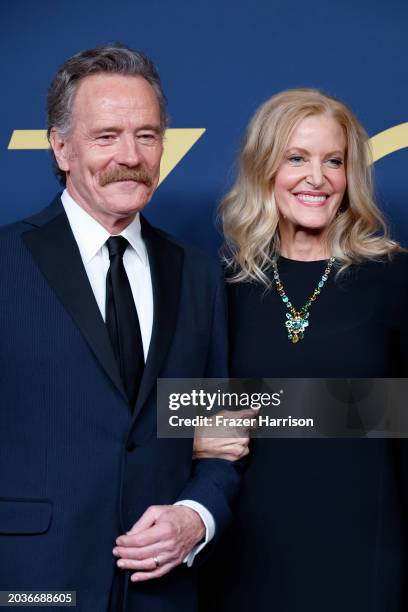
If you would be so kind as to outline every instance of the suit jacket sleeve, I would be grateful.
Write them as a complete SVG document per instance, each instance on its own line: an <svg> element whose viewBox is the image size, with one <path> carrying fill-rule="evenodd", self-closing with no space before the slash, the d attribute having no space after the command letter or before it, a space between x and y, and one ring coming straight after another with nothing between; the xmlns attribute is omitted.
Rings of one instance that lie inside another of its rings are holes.
<svg viewBox="0 0 408 612"><path fill-rule="evenodd" d="M215 522L215 536L211 543L207 545L200 557L208 553L230 520L232 505L238 493L244 461L238 461L234 462L221 459L202 459L193 461L192 476L180 494L179 500L191 499L205 506L213 515ZM218 279L213 308L213 315L210 344L205 376L209 378L226 378L228 374L228 354L226 306L224 280L221 273Z"/></svg>

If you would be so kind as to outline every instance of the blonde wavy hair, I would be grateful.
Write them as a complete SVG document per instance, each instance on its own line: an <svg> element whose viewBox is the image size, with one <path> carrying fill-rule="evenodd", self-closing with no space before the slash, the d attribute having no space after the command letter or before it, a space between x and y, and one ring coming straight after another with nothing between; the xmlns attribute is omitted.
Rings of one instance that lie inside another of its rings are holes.
<svg viewBox="0 0 408 612"><path fill-rule="evenodd" d="M375 201L373 193L372 160L366 132L350 109L340 101L315 89L291 89L273 96L258 109L248 126L239 157L238 177L233 187L220 204L219 217L223 226L225 241L223 249L224 258L232 273L230 281L260 281L268 287L270 282L265 272L270 266L273 258L278 255L280 246L278 226L279 216L273 193L274 179L283 159L285 149L294 130L300 121L309 116L324 115L334 118L343 129L346 137L345 161L347 188L337 216L333 220L327 232L327 244L330 252L340 264L340 273L350 265L368 259L377 259L403 249L395 241L391 240L385 220Z"/></svg>

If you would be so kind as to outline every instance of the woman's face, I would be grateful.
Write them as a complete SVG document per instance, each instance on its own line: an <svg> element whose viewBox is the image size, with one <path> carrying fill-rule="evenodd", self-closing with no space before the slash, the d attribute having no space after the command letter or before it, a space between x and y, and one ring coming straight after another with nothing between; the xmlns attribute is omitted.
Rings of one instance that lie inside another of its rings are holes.
<svg viewBox="0 0 408 612"><path fill-rule="evenodd" d="M342 127L331 117L324 115L309 116L298 123L290 139L280 167L275 177L274 194L280 217L280 224L290 225L312 230L325 229L330 225L342 201L346 188L345 157L346 140Z"/></svg>

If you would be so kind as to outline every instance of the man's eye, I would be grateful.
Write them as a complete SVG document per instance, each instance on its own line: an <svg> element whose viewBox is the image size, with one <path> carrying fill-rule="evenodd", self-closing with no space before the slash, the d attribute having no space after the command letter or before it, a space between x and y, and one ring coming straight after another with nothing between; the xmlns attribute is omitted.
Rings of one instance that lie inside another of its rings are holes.
<svg viewBox="0 0 408 612"><path fill-rule="evenodd" d="M152 144L156 142L158 138L156 134L150 133L142 133L137 135L137 137L140 142L148 144Z"/></svg>
<svg viewBox="0 0 408 612"><path fill-rule="evenodd" d="M97 139L98 141L103 142L109 142L113 140L114 136L113 134L102 134L97 137Z"/></svg>
<svg viewBox="0 0 408 612"><path fill-rule="evenodd" d="M294 165L299 165L303 163L304 161L304 157L300 155L291 155L288 159L289 162Z"/></svg>

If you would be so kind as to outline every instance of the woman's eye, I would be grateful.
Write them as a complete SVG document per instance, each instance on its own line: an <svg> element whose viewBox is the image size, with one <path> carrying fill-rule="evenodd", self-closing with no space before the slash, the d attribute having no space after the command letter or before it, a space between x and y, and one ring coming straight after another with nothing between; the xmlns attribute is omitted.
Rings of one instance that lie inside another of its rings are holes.
<svg viewBox="0 0 408 612"><path fill-rule="evenodd" d="M328 165L329 165L332 167L338 168L342 166L343 165L343 161L340 159L336 158L332 158L328 160L327 161Z"/></svg>
<svg viewBox="0 0 408 612"><path fill-rule="evenodd" d="M300 155L291 155L288 159L289 162L294 165L299 165L304 162L304 158Z"/></svg>

